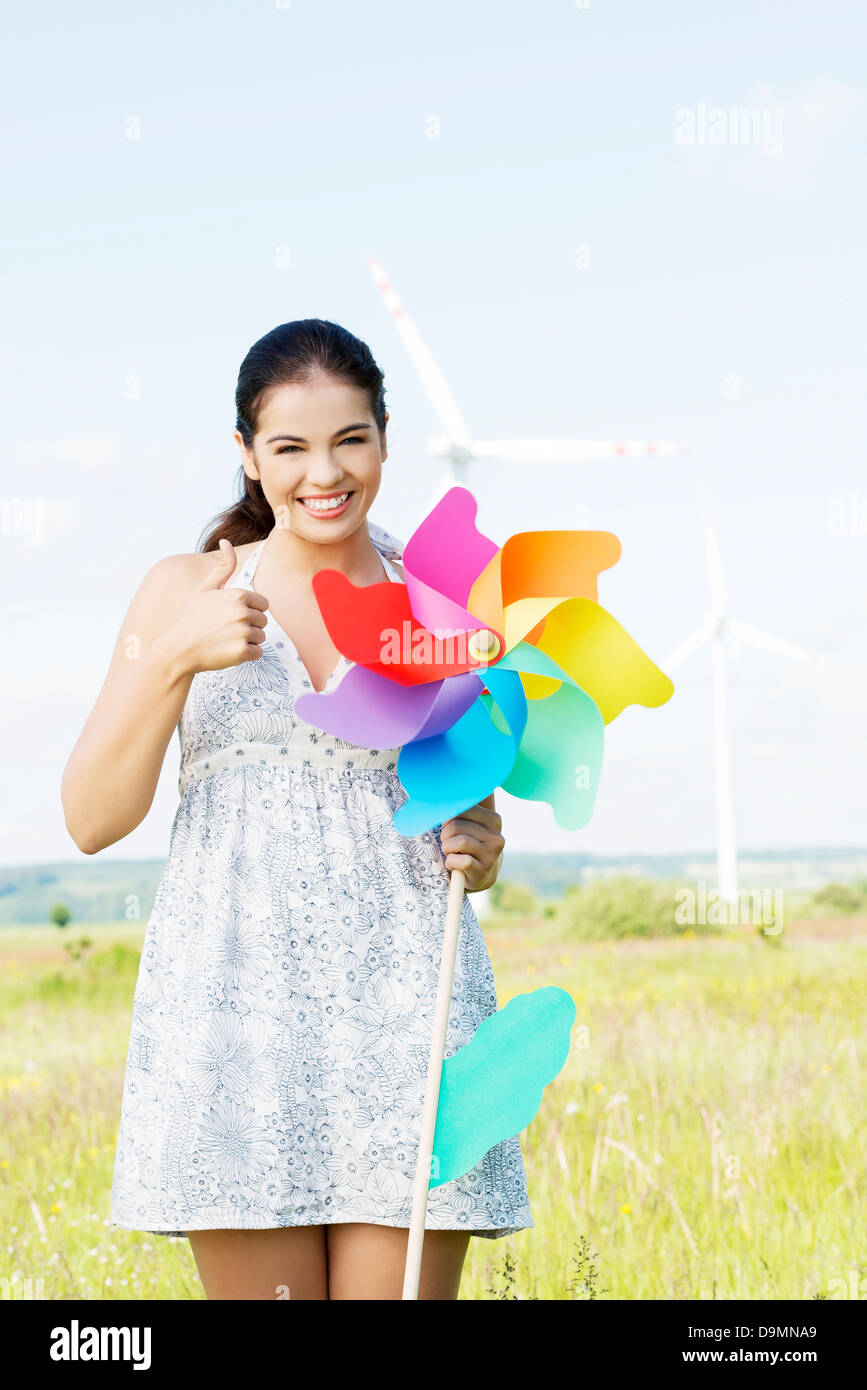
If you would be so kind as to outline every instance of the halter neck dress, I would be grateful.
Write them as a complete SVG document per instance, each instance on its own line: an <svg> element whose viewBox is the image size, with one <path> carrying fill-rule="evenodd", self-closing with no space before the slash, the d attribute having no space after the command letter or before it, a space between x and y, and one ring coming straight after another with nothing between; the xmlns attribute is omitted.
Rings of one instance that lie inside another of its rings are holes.
<svg viewBox="0 0 867 1390"><path fill-rule="evenodd" d="M178 726L181 755L178 804L166 863L147 925L134 997L111 1194L110 1224L178 1238L195 1229L256 1229L350 1222L408 1227L449 880L441 847L441 826L410 839L393 828L392 814L407 798L396 772L399 749L360 749L294 716L294 695L314 688L293 644L269 610L261 658L194 676ZM471 1172L431 1190L426 1226L496 1238L533 1225L519 1139L513 1136L494 1146ZM497 1007L491 964L475 911L464 896L446 1050L452 1056ZM391 582L403 582L388 560L400 558L400 542L369 521L368 530ZM251 588L264 542L256 546L229 587ZM324 688L332 690L352 664L342 656Z"/></svg>

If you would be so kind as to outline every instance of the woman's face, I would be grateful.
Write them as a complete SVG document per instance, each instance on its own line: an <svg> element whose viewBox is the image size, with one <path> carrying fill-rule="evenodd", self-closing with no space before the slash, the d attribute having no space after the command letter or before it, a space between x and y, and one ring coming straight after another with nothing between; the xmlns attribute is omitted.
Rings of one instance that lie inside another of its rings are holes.
<svg viewBox="0 0 867 1390"><path fill-rule="evenodd" d="M381 480L381 467L387 453L364 390L322 375L309 383L276 387L260 412L251 451L245 447L239 431L235 432L246 474L259 480L280 529L287 529L310 540L331 542L347 538L359 527L377 494ZM310 506L311 499L333 499L325 509Z"/></svg>

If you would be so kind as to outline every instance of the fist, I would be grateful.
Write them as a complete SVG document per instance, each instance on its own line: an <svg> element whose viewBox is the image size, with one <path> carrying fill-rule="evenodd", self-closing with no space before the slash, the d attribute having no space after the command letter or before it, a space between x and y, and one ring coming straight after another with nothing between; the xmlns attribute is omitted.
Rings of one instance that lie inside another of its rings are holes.
<svg viewBox="0 0 867 1390"><path fill-rule="evenodd" d="M465 891L477 891L488 888L495 882L505 841L501 833L502 818L494 808L492 794L485 801L470 808L460 816L443 823L440 841L447 870L459 869L466 875Z"/></svg>
<svg viewBox="0 0 867 1390"><path fill-rule="evenodd" d="M180 611L171 632L172 642L181 655L183 666L189 672L222 669L260 658L265 637L267 599L256 591L224 587L236 568L237 559L233 546L226 540L220 540L220 553L211 570L199 583Z"/></svg>

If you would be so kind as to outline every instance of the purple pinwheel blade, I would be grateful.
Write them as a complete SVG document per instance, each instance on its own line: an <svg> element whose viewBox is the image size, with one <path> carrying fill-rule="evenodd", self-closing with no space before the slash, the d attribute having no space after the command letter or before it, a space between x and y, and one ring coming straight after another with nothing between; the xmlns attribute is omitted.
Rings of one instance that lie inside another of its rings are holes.
<svg viewBox="0 0 867 1390"><path fill-rule="evenodd" d="M295 712L314 726L360 747L382 749L400 747L417 739L437 734L453 725L481 694L483 684L475 673L466 673L441 681L412 686L405 686L357 664L350 668L334 691L308 693L295 698Z"/></svg>

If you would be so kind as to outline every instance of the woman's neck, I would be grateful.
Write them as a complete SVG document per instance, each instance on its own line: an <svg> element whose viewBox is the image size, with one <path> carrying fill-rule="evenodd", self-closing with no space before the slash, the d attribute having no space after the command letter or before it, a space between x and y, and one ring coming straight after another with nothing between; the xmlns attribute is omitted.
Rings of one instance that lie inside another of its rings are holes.
<svg viewBox="0 0 867 1390"><path fill-rule="evenodd" d="M314 575L323 569L335 569L341 571L356 585L366 585L383 579L383 563L369 535L366 519L352 534L339 541L317 543L276 524L267 537L261 560L272 574L307 585L311 583Z"/></svg>

